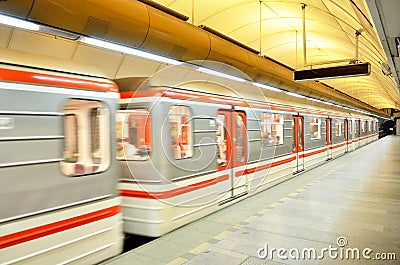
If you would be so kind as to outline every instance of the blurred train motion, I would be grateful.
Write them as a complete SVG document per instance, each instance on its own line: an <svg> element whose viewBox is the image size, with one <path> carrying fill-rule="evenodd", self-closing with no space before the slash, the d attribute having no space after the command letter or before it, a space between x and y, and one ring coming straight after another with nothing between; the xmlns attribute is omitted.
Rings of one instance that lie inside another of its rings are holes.
<svg viewBox="0 0 400 265"><path fill-rule="evenodd" d="M64 264L69 263L92 264L121 253L123 238L120 205L120 200L115 188L120 170L115 160L115 116L119 97L117 85L109 80L81 75L71 74L6 64L0 64L0 71L0 219L0 264ZM57 68L63 67L58 63Z"/></svg>
<svg viewBox="0 0 400 265"><path fill-rule="evenodd" d="M35 21L35 29L23 27L21 32L12 22L3 32L5 45L0 58L0 264L64 264L68 263L93 264L114 256L122 251L124 233L157 237L236 202L363 146L378 139L378 119L329 102L334 102L373 112L374 108L322 83L295 83L292 77L293 69L248 49L225 40L219 36L168 15L139 1L122 0L116 5L104 0L90 1L0 1L1 12L30 23ZM227 67L206 68L202 62L192 68L180 62L189 60L221 61L240 69L250 76L246 82L227 78ZM108 74L98 73L80 62L95 64ZM38 54L13 54L13 48ZM145 62L151 61L151 70L140 71ZM44 49L31 50L31 40L42 40L34 45ZM171 56L154 64L153 57ZM71 60L46 59L44 54ZM25 30L37 32L35 36L22 34ZM150 57L138 56L145 51L151 51ZM226 76L209 74L217 69ZM111 41L105 46L95 45L104 40ZM146 77L160 69L164 69L151 78ZM288 90L315 98L291 94ZM282 89L263 89L269 85ZM109 48L117 44L124 44L116 49ZM102 57L97 61L91 58Z"/></svg>
<svg viewBox="0 0 400 265"><path fill-rule="evenodd" d="M310 169L378 139L378 121L374 118L349 112L339 107L313 103L310 99L293 97L283 93L260 89L252 84L209 75L183 66L176 66L160 73L155 79L126 78L113 81L87 74L83 75L66 69L57 71L2 63L0 67L0 199L1 219L0 264L20 263L41 264L50 263L95 263L121 253L123 241L122 222L125 233L156 237L295 176L300 172Z"/></svg>
<svg viewBox="0 0 400 265"><path fill-rule="evenodd" d="M175 66L144 82L135 78L116 80L121 92L121 108L117 116L117 134L121 150L126 150L119 158L122 170L119 188L121 196L125 232L154 237L160 236L174 229L294 176L298 173L317 166L378 139L378 119L349 112L334 106L322 107L308 99L301 99L280 93L261 89L250 84L207 75L194 70L181 70L185 67ZM178 79L171 82L172 77Z"/></svg>

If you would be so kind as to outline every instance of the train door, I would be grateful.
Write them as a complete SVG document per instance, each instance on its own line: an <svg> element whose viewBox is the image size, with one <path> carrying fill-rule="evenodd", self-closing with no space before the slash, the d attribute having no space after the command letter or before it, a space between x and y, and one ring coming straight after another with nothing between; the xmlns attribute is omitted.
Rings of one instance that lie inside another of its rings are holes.
<svg viewBox="0 0 400 265"><path fill-rule="evenodd" d="M304 170L304 117L300 116L293 116L293 128L294 126L293 134L294 132L293 139L293 153L295 153L296 157L296 165L294 169L294 173L296 173Z"/></svg>
<svg viewBox="0 0 400 265"><path fill-rule="evenodd" d="M348 137L349 139L348 135L349 137L348 133L349 129L348 131L348 121L346 118L344 121L344 134L345 150L346 154L349 150L348 145Z"/></svg>
<svg viewBox="0 0 400 265"><path fill-rule="evenodd" d="M326 121L326 137L327 155L327 160L332 159L332 122L331 118L327 118Z"/></svg>
<svg viewBox="0 0 400 265"><path fill-rule="evenodd" d="M224 171L229 175L230 183L230 197L237 197L247 192L246 177L242 174L247 161L247 146L246 123L246 114L240 111L226 110L219 110L217 114L217 170L220 171Z"/></svg>

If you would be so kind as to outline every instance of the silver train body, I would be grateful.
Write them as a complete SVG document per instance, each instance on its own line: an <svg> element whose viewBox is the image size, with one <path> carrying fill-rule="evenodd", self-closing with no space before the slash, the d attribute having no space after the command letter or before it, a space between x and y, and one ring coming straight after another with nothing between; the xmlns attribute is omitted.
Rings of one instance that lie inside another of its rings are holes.
<svg viewBox="0 0 400 265"><path fill-rule="evenodd" d="M299 173L325 163L332 159L345 154L378 139L378 119L346 111L345 109L258 88L251 84L205 75L194 70L183 73L178 69L169 70L138 85L138 79L117 80L121 91L121 109L117 118L117 135L120 146L121 179L119 186L122 202L125 232L149 236L160 236L174 229L295 176Z"/></svg>
<svg viewBox="0 0 400 265"><path fill-rule="evenodd" d="M0 264L93 264L122 252L122 229L120 201L116 188L120 168L115 159L115 114L117 109L119 96L117 86L109 80L3 64L0 67L0 256Z"/></svg>
<svg viewBox="0 0 400 265"><path fill-rule="evenodd" d="M329 107L283 94L260 89L250 84L204 74L194 70L170 69L144 82L139 88L135 83L137 79L117 80L120 92L116 84L106 79L19 66L2 64L0 70L0 264L22 264L69 263L92 264L118 254L122 251L123 230L127 233L156 237L236 202L362 146L378 138L377 120L368 116L350 113L336 107ZM121 107L118 112L118 99Z"/></svg>

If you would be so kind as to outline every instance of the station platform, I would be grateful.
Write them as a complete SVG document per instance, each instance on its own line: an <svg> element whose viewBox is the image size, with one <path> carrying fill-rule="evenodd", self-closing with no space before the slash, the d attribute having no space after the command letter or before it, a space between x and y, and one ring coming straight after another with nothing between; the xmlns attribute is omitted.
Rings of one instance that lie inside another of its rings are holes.
<svg viewBox="0 0 400 265"><path fill-rule="evenodd" d="M213 214L212 214L146 244L103 263L111 265L142 264L311 264L400 264L400 137L388 136L384 138L280 184Z"/></svg>

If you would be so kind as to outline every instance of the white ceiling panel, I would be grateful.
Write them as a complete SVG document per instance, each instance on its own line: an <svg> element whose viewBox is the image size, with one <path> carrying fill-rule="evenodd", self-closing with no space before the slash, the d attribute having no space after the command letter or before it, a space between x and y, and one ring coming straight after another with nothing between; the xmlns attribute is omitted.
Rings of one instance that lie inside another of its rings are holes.
<svg viewBox="0 0 400 265"><path fill-rule="evenodd" d="M40 54L53 57L65 59L71 59L72 56L76 47L76 44L72 42L66 42L65 40L56 38L48 35L39 34L31 32L25 31L14 31L11 38L8 48L36 54Z"/></svg>
<svg viewBox="0 0 400 265"><path fill-rule="evenodd" d="M1 26L0 26L0 47L4 47L4 48L8 46L11 37L12 31L13 30L7 27Z"/></svg>

